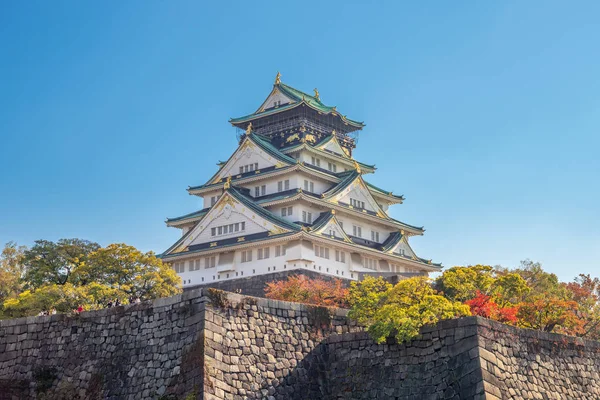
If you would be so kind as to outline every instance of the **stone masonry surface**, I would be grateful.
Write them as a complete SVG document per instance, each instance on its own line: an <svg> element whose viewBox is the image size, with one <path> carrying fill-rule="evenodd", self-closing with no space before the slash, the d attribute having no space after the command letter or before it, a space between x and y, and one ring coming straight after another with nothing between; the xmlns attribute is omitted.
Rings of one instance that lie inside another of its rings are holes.
<svg viewBox="0 0 600 400"><path fill-rule="evenodd" d="M600 399L600 343L535 331L521 330L477 317L447 321L423 329L420 337L407 344L376 344L339 309L330 309L231 294L212 289L202 289L154 302L84 313L73 318L60 315L0 321L0 399L207 399L467 399Z"/></svg>

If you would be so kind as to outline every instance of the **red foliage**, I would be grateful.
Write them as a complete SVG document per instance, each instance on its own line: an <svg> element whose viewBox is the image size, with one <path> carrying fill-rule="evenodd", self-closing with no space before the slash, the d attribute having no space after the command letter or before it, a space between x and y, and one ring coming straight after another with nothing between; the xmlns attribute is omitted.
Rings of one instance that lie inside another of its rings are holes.
<svg viewBox="0 0 600 400"><path fill-rule="evenodd" d="M348 306L347 301L348 289L344 287L342 281L338 279L331 281L326 281L322 279L311 279L301 275L289 276L286 280L270 282L266 284L265 293L266 297L272 299L304 303L322 306L329 306L346 308Z"/></svg>
<svg viewBox="0 0 600 400"><path fill-rule="evenodd" d="M481 316L487 318L510 324L516 324L517 320L517 315L518 307L501 307L488 296L478 291L474 298L465 302L465 304L469 306L473 315Z"/></svg>

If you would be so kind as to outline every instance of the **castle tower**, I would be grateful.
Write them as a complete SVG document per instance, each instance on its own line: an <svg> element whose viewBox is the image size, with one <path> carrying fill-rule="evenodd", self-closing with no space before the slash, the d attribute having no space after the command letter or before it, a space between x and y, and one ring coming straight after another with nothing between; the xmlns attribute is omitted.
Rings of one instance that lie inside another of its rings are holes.
<svg viewBox="0 0 600 400"><path fill-rule="evenodd" d="M409 245L410 237L423 234L424 229L390 218L387 212L391 205L401 204L404 198L368 183L365 178L376 171L375 166L359 162L352 157L358 133L365 125L347 118L332 107L322 104L317 88L312 96L282 83L278 72L271 92L255 113L229 121L234 126L240 128L239 145L227 161L219 164L219 169L205 184L188 188L188 192L203 199L203 209L180 217L167 219L167 225L181 229L183 236L160 256L179 273L186 287L289 270L310 270L324 275L348 279L359 279L366 274L381 275L411 275L439 271L441 267L417 256Z"/></svg>

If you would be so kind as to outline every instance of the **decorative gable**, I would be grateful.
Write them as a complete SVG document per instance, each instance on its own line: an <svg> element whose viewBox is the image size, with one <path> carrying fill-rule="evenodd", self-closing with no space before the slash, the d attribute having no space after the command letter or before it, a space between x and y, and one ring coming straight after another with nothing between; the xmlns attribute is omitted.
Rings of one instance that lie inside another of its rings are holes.
<svg viewBox="0 0 600 400"><path fill-rule="evenodd" d="M335 135L335 130L328 141L324 143L315 147L318 149L328 151L347 158L350 158L347 149L341 146Z"/></svg>
<svg viewBox="0 0 600 400"><path fill-rule="evenodd" d="M350 239L345 233L339 222L335 216L332 212L326 222L322 224L318 227L312 231L312 233L324 236L335 239L343 240L347 242L351 243Z"/></svg>
<svg viewBox="0 0 600 400"><path fill-rule="evenodd" d="M388 218L385 214L366 186L363 180L358 176L357 178L329 199L332 201L345 204L357 209L362 209L376 213L379 216L383 218Z"/></svg>
<svg viewBox="0 0 600 400"><path fill-rule="evenodd" d="M261 112L270 109L279 107L294 102L294 100L284 94L276 87L275 87L257 111L257 112Z"/></svg>
<svg viewBox="0 0 600 400"><path fill-rule="evenodd" d="M173 248L165 253L170 254L193 250L193 247L208 244L200 247L214 247L231 242L243 242L248 240L287 233L291 230L270 220L263 214L269 211L259 212L236 198L229 191L225 191L223 195L198 224L179 241Z"/></svg>
<svg viewBox="0 0 600 400"><path fill-rule="evenodd" d="M229 159L211 179L208 183L216 183L221 181L228 176L236 176L250 172L259 171L271 167L279 168L285 166L285 164L272 155L268 153L247 136L243 142Z"/></svg>
<svg viewBox="0 0 600 400"><path fill-rule="evenodd" d="M391 254L395 254L396 255L409 257L415 259L417 258L416 255L408 243L406 236L403 235L401 239L398 242L398 243L391 247L387 252Z"/></svg>

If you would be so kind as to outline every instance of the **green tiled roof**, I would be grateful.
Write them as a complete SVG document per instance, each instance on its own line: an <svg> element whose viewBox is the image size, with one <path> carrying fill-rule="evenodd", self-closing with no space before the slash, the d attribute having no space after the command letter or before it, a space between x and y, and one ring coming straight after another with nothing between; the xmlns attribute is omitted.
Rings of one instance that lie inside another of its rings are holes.
<svg viewBox="0 0 600 400"><path fill-rule="evenodd" d="M245 140L249 140L256 144L260 148L268 154L274 157L278 160L290 165L296 164L297 161L293 158L285 154L284 154L275 147L265 138L255 133L251 132ZM215 178L219 173L222 167L222 165L217 172L203 185L187 188L190 190L197 189L212 185ZM229 162L235 153L235 151L228 159L225 163ZM220 181L224 182L225 178Z"/></svg>
<svg viewBox="0 0 600 400"><path fill-rule="evenodd" d="M226 192L231 194L234 198L242 203L262 217L276 224L294 231L302 230L300 226L283 218L280 217L264 208L260 206L249 197L245 195L238 189L233 186L226 190Z"/></svg>
<svg viewBox="0 0 600 400"><path fill-rule="evenodd" d="M165 222L170 223L188 219L191 219L199 217L203 217L208 212L210 208L205 208L179 217L171 218L167 218Z"/></svg>
<svg viewBox="0 0 600 400"><path fill-rule="evenodd" d="M274 157L283 162L290 164L295 164L297 161L293 158L283 153L278 149L274 146L271 143L268 139L254 133L249 134L251 140L255 143L263 150Z"/></svg>
<svg viewBox="0 0 600 400"><path fill-rule="evenodd" d="M343 179L339 183L323 193L324 197L329 197L333 196L343 190L355 180L355 179L361 175L355 170L351 170L336 174L339 177Z"/></svg>
<svg viewBox="0 0 600 400"><path fill-rule="evenodd" d="M314 96L308 94L282 83L276 84L275 85L282 93L294 101L293 103L288 104L275 108L269 109L238 118L231 118L230 123L235 124L251 120L256 118L273 114L295 108L301 104L305 104L317 111L326 114L336 113L345 122L359 128L359 129L365 126L363 122L354 121L347 118L338 112L335 107L330 107L325 105L318 99Z"/></svg>
<svg viewBox="0 0 600 400"><path fill-rule="evenodd" d="M373 189L373 190L382 194L396 198L400 200L404 200L404 197L401 195L395 195L390 192L384 190L370 183L365 181L365 182L369 188Z"/></svg>
<svg viewBox="0 0 600 400"><path fill-rule="evenodd" d="M333 218L334 214L330 211L325 211L327 212L322 212L317 219L313 222L312 229L314 231L318 230L327 225L328 222Z"/></svg>

